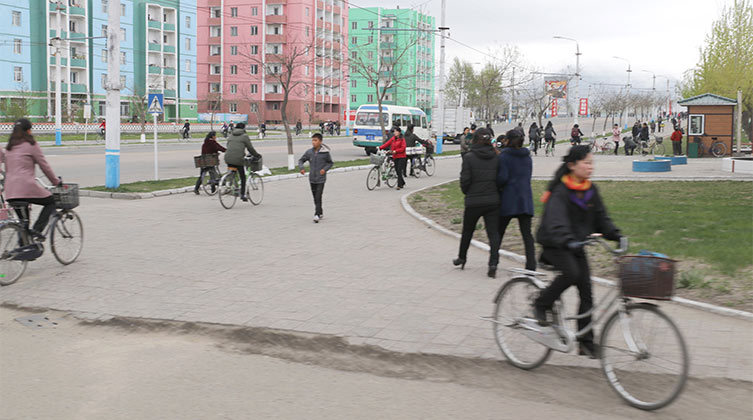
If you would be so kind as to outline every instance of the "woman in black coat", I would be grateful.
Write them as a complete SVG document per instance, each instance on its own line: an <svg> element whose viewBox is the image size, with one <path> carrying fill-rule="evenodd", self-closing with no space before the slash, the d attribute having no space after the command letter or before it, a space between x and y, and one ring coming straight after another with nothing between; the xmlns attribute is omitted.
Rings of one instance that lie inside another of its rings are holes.
<svg viewBox="0 0 753 420"><path fill-rule="evenodd" d="M535 155L539 147L540 139L540 130L536 122L533 122L529 128L529 136L530 144Z"/></svg>
<svg viewBox="0 0 753 420"><path fill-rule="evenodd" d="M495 278L499 257L499 246L500 242L498 228L500 199L497 184L498 162L496 149L491 145L492 135L485 127L474 132L473 143L470 150L463 159L460 177L460 187L465 196L465 207L462 232L458 257L452 261L454 265L464 268L466 261L468 249L479 218L483 217L490 248L490 252L487 276Z"/></svg>
<svg viewBox="0 0 753 420"><path fill-rule="evenodd" d="M572 285L577 286L580 298L579 314L584 314L592 309L593 301L589 267L583 243L592 233L602 233L606 239L620 240L621 236L619 229L614 225L608 215L597 188L590 181L593 168L593 159L588 146L573 146L550 183L543 198L546 203L536 239L543 247L541 262L554 265L560 273L549 286L542 291L534 303L534 313L540 324L547 325L547 312L563 292ZM596 358L600 354L593 341L593 333L589 332L578 338L579 342L579 354ZM577 320L579 331L591 323L591 315Z"/></svg>

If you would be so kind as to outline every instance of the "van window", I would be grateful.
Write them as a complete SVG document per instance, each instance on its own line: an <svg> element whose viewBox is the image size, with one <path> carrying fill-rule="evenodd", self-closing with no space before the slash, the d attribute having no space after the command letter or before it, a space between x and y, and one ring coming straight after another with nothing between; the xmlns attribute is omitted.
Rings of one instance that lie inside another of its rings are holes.
<svg viewBox="0 0 753 420"><path fill-rule="evenodd" d="M420 127L421 125L421 116L419 115L414 115L416 114L412 115L412 124L416 127Z"/></svg>
<svg viewBox="0 0 753 420"><path fill-rule="evenodd" d="M392 126L402 126L402 122L401 115L399 114L393 114L392 117Z"/></svg>
<svg viewBox="0 0 753 420"><path fill-rule="evenodd" d="M425 116L422 116L421 119L421 127L423 128L427 128L427 121Z"/></svg>
<svg viewBox="0 0 753 420"><path fill-rule="evenodd" d="M402 117L402 125L403 127L407 127L410 123L411 125L411 117L412 116L403 114Z"/></svg>
<svg viewBox="0 0 753 420"><path fill-rule="evenodd" d="M357 113L356 121L356 125L361 126L368 126L377 127L380 125L377 112L366 112L362 111ZM382 113L382 117L386 125L389 122L387 113Z"/></svg>

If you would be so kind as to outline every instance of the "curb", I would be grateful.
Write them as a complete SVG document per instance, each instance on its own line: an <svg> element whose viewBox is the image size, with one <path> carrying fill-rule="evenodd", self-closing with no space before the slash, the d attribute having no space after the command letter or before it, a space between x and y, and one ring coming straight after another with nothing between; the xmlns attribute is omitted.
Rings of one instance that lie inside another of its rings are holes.
<svg viewBox="0 0 753 420"><path fill-rule="evenodd" d="M82 189L79 190L79 195L84 197L118 199L128 200L153 198L185 193L193 192L194 187L189 186L175 189L162 190L145 193L115 193ZM302 175L298 173L291 174L267 176L262 178L264 183L307 177L307 175ZM340 168L336 168L328 172L328 174L335 173L341 173L371 169L375 165L369 164L368 165L352 166ZM441 156L434 157L436 161L461 157L459 155Z"/></svg>
<svg viewBox="0 0 753 420"><path fill-rule="evenodd" d="M673 296L671 300L679 305L720 315L733 317L749 321L753 321L753 313L735 309L728 308L675 296ZM412 195L428 189L449 183L455 180L442 182L431 186L424 187L406 194L401 197L401 203L404 210L413 217L432 228L444 234L459 240L461 235L446 228L440 225L433 220L417 212L408 202L408 198ZM525 257L502 249L499 250L500 256L507 258L520 263L525 263ZM592 280L598 284L609 286L613 286L616 284L614 281L598 277L592 277ZM490 251L489 245L474 239L470 244L485 251Z"/></svg>

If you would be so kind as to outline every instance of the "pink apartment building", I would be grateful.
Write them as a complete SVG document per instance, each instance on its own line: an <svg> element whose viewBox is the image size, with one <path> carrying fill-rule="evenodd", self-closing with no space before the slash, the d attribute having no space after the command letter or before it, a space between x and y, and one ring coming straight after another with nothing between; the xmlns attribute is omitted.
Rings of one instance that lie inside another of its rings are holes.
<svg viewBox="0 0 753 420"><path fill-rule="evenodd" d="M258 124L261 120L271 124L281 123L282 86L275 79L275 74L286 71L283 64L294 50L303 51L308 47L308 53L296 60L298 65L293 72L293 79L302 82L289 96L287 110L288 120L292 124L299 120L305 125L325 120L342 120L347 98L347 49L348 9L342 0L198 0L198 48L197 67L199 113L234 114L247 114L249 124Z"/></svg>

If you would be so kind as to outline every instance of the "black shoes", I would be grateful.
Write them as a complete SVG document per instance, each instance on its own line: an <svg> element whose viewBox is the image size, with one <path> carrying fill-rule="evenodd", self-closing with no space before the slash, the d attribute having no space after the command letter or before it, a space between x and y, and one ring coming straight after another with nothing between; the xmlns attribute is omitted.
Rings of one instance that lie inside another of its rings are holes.
<svg viewBox="0 0 753 420"><path fill-rule="evenodd" d="M489 265L488 269L487 276L491 278L496 278L497 265Z"/></svg>
<svg viewBox="0 0 753 420"><path fill-rule="evenodd" d="M466 260L464 259L457 258L453 260L453 265L456 266L460 266L463 270L466 262Z"/></svg>
<svg viewBox="0 0 753 420"><path fill-rule="evenodd" d="M550 324L547 318L547 308L541 306L535 305L533 306L533 310L534 318L539 322L537 323L541 326L547 326Z"/></svg>
<svg viewBox="0 0 753 420"><path fill-rule="evenodd" d="M592 341L580 341L579 344L579 348L578 355L587 356L592 359L599 359L601 355L601 350L599 346Z"/></svg>
<svg viewBox="0 0 753 420"><path fill-rule="evenodd" d="M249 201L248 200L248 198L244 196L241 196L240 199L245 202Z"/></svg>
<svg viewBox="0 0 753 420"><path fill-rule="evenodd" d="M200 193L198 189L195 189L194 192L195 195L200 195Z"/></svg>

